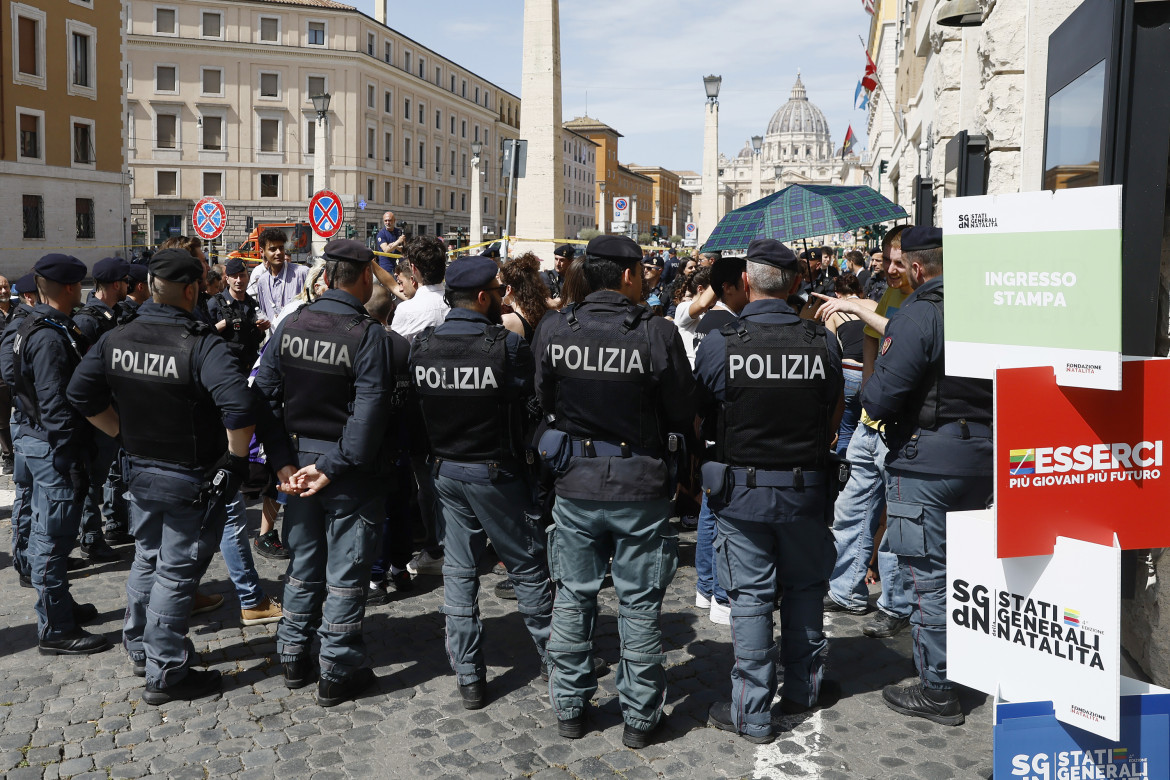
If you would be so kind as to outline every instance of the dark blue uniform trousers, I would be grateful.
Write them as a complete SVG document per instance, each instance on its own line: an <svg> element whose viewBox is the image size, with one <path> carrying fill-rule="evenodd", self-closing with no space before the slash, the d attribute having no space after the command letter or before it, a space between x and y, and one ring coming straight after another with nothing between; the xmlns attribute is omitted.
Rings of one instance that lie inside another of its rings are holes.
<svg viewBox="0 0 1170 780"><path fill-rule="evenodd" d="M33 585L37 592L38 636L42 639L58 638L75 627L72 613L74 602L69 590L67 575L68 556L76 541L80 520L80 505L69 477L59 473L53 464L52 453L48 442L31 436L23 436L21 440L25 463L32 478L32 519L27 551Z"/></svg>
<svg viewBox="0 0 1170 780"><path fill-rule="evenodd" d="M96 537L101 536L103 531L103 504L112 501L112 491L106 491L107 480L112 465L117 458L119 451L117 441L99 431L95 433L96 447L93 456L87 463L89 481L86 492L78 499L83 501L81 524L82 541L88 544Z"/></svg>
<svg viewBox="0 0 1170 780"><path fill-rule="evenodd" d="M954 477L906 472L890 467L887 478L887 537L891 551L897 555L904 579L913 592L910 617L914 641L914 662L925 688L948 689L953 685L947 678L946 647L946 514L950 511L964 511L984 508L993 488L992 476L972 476Z"/></svg>
<svg viewBox="0 0 1170 780"><path fill-rule="evenodd" d="M14 467L13 471L14 497L12 509L12 540L11 551L14 567L20 575L31 576L31 570L27 551L32 522L32 504L31 500L32 478L24 454L24 438L19 425L13 420L11 427L13 439Z"/></svg>
<svg viewBox="0 0 1170 780"><path fill-rule="evenodd" d="M550 670L550 698L559 721L576 717L598 689L592 663L592 644L597 612L597 597L612 556L612 576L619 603L618 627L622 653L615 680L626 724L642 730L650 729L659 721L666 694L666 678L659 620L664 593L673 578L678 562L678 536L668 520L670 502L666 499L634 502L569 499L557 496L553 510L555 524L548 529L548 554L550 570L557 587L547 653Z"/></svg>
<svg viewBox="0 0 1170 780"><path fill-rule="evenodd" d="M482 627L478 606L479 580L476 566L490 540L514 585L518 608L543 664L549 634L553 600L550 580L543 561L544 545L523 514L531 503L531 490L522 479L503 480L487 485L475 484L440 475L433 479L446 534L444 549L444 614L446 618L446 647L450 663L460 686L483 680L486 674L482 648Z"/></svg>
<svg viewBox="0 0 1170 780"><path fill-rule="evenodd" d="M227 514L222 499L200 503L176 500L166 484L178 478L140 475L132 480L130 493L131 531L135 540L135 554L127 582L128 605L123 630L123 644L132 660L146 660L146 680L153 686L163 688L177 684L186 676L194 648L187 635L195 591L219 545Z"/></svg>
<svg viewBox="0 0 1170 780"><path fill-rule="evenodd" d="M290 496L285 510L284 543L290 555L283 601L283 616L277 631L277 649L283 662L298 660L311 652L314 634L319 638L320 677L335 682L344 682L364 664L366 652L362 625L371 566L379 552L384 514L384 491L377 485L379 478L367 477L364 482L375 486L330 492L337 484L330 485L324 493L306 497Z"/></svg>
<svg viewBox="0 0 1170 780"><path fill-rule="evenodd" d="M778 655L784 671L783 697L806 706L817 702L827 644L823 631L823 599L835 554L832 535L824 520L814 516L799 517L785 522L754 522L717 516L718 535L714 547L719 580L729 594L734 663L732 670L732 719L740 733L756 737L772 734L771 707L778 686L776 664ZM777 579L782 584L780 648L777 654L773 618Z"/></svg>

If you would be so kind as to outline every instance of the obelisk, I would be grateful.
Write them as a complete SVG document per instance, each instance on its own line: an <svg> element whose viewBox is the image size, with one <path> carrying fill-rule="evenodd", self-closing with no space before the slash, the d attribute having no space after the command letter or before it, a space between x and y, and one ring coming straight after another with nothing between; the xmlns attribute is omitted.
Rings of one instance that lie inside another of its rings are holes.
<svg viewBox="0 0 1170 780"><path fill-rule="evenodd" d="M556 239L564 238L564 208L562 148L561 77L559 19L559 0L525 0L524 9L520 138L528 141L525 178L517 180L517 212L515 233L520 239L534 239L515 248L511 252L533 251L547 264L551 263Z"/></svg>

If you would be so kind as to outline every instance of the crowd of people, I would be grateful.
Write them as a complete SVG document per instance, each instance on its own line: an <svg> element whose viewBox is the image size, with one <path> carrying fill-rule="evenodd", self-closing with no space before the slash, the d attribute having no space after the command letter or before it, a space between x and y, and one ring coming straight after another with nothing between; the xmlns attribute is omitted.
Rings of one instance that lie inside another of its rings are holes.
<svg viewBox="0 0 1170 780"><path fill-rule="evenodd" d="M678 564L679 525L696 528L697 607L733 629L730 697L712 706L708 723L759 744L773 740L772 700L782 684L781 712L792 715L833 704L841 688L825 675L824 611L869 612L869 586L880 580L882 593L865 635L888 638L912 623L919 681L882 692L891 709L951 725L964 720L945 663L945 512L981 506L991 492L990 383L947 377L942 370L942 232L929 227L895 227L875 251L794 250L773 239L755 239L742 257L648 252L625 237L599 235L579 255L570 243L558 247L547 271L537 255L450 257L435 238L405 238L388 212L374 252L355 240L332 240L312 268L288 262L280 229L260 234L261 264L209 266L199 239L172 237L143 265L110 258L93 265L94 292L82 307L85 265L69 255L46 255L17 284L0 347L0 374L11 393L14 468L13 561L22 585L36 590L39 648L47 654L89 654L109 649L108 638L83 629L98 613L69 591L70 553L79 542L83 559L114 562L133 543L122 644L151 704L211 695L221 687L219 673L195 668L187 621L224 601L196 589L216 549L222 552L246 625L277 623L277 652L288 688L317 684L317 702L328 707L361 694L374 680L361 625L366 609L408 596L416 576L442 575L447 654L464 707L477 710L490 702L478 605L480 564L496 564L508 577L495 593L515 600L536 651L561 736L575 740L588 731L590 701L607 666L592 652L598 593L609 577L617 594L621 657L615 671L629 748L649 745L663 716L666 683L659 611ZM288 561L282 598L262 592L252 552ZM263 501L259 533L248 543L248 502Z"/></svg>

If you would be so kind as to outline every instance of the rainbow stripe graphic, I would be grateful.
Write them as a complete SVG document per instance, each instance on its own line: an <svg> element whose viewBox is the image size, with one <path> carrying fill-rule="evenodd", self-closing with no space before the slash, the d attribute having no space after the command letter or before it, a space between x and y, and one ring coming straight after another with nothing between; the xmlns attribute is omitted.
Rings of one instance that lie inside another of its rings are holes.
<svg viewBox="0 0 1170 780"><path fill-rule="evenodd" d="M1128 749L1123 747L1124 748L1114 748L1112 751L1112 759L1114 762L1119 761L1123 761L1128 759Z"/></svg>
<svg viewBox="0 0 1170 780"><path fill-rule="evenodd" d="M1035 474L1035 449L1014 449L1009 451L1009 473L1011 476Z"/></svg>
<svg viewBox="0 0 1170 780"><path fill-rule="evenodd" d="M1068 609L1064 609L1064 624L1072 626L1079 627L1080 623L1080 615L1079 611Z"/></svg>

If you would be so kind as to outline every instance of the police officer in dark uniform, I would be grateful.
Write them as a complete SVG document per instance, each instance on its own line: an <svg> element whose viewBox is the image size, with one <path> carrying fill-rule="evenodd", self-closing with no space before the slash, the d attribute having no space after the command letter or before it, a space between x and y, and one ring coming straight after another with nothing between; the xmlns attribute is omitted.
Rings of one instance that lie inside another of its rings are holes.
<svg viewBox="0 0 1170 780"><path fill-rule="evenodd" d="M119 447L113 439L100 431L94 431L95 445L88 463L88 489L83 499L80 555L85 558L97 562L120 560L120 556L111 549L103 531L103 524L108 523L116 528L117 523L113 521L114 490L108 481L112 465L117 458ZM89 346L96 344L99 338L118 324L120 306L128 291L127 278L130 264L118 257L109 257L95 263L92 274L95 284L95 289L86 304L74 314L74 321L85 336ZM127 541L124 537L116 536L115 542Z"/></svg>
<svg viewBox="0 0 1170 780"><path fill-rule="evenodd" d="M554 268L543 271L539 274L549 290L549 298L554 301L559 302L564 281L564 273L568 266L574 259L576 250L572 244L563 244L556 247L554 251Z"/></svg>
<svg viewBox="0 0 1170 780"><path fill-rule="evenodd" d="M142 304L136 318L106 334L87 355L68 386L68 401L107 435L120 439L124 448L123 473L129 486L132 532L136 541L135 557L127 583L128 604L122 638L137 675L147 677L143 701L156 706L177 699L190 700L217 692L221 684L220 672L190 669L193 647L186 636L195 590L219 544L226 517L223 496L233 496L248 473L248 445L263 408L241 375L225 343L192 316L203 271L201 263L186 250L175 248L156 251L149 265L153 301ZM286 481L294 472L285 438L278 429L264 439L268 455Z"/></svg>
<svg viewBox="0 0 1170 780"><path fill-rule="evenodd" d="M23 437L27 419L21 411L18 404L13 402L10 422L14 456L12 477L14 489L12 512L12 531L11 554L21 587L32 588L31 573L27 550L32 520L32 507L31 500L32 480L24 455ZM30 272L16 282L13 289L18 298L12 307L0 341L0 375L6 378L12 376L12 344L21 320L33 312L33 307L38 300L34 274Z"/></svg>
<svg viewBox="0 0 1170 780"><path fill-rule="evenodd" d="M127 276L127 296L118 304L117 311L119 323L127 322L135 316L138 308L141 304L150 298L148 282L148 270L146 265L139 263L133 263L128 265Z"/></svg>
<svg viewBox="0 0 1170 780"><path fill-rule="evenodd" d="M589 242L582 270L591 292L581 304L547 315L538 332L535 353L541 357L535 386L543 411L551 416L552 428L542 437L538 450L556 472L554 524L548 531L549 568L558 587L548 648L550 695L561 736L580 739L586 729L586 705L598 687L592 664L592 640L597 611L597 595L612 557L612 576L620 604L621 659L616 680L625 721L623 744L634 749L646 746L660 721L666 683L659 617L663 597L677 566L677 534L668 521L674 478L667 458L682 458L681 433L694 430L694 383L680 335L674 325L639 306L643 290L642 252L632 239L602 234Z"/></svg>
<svg viewBox="0 0 1170 780"><path fill-rule="evenodd" d="M411 345L411 373L424 418L433 465L436 492L445 523L444 600L448 653L465 708L478 709L485 703L485 670L477 596L479 588L477 565L488 541L507 568L521 615L543 661L552 612L551 584L542 558L543 537L525 516L532 503L532 491L525 479L522 437L527 405L533 394L534 360L527 342L501 325L503 285L497 280L498 266L489 258L476 256L457 259L447 268L446 280L447 298L452 308L440 326L424 330Z"/></svg>
<svg viewBox="0 0 1170 780"><path fill-rule="evenodd" d="M703 487L719 527L715 550L719 581L729 594L734 656L730 701L713 704L708 723L758 744L774 740L770 708L777 689L777 656L784 671L782 713L795 714L826 703L839 692L835 684L823 681L824 650L822 601L834 558L833 539L826 520L831 516L830 480L837 479L829 461L830 445L843 410L843 379L838 344L820 323L801 319L785 300L801 286L799 260L787 246L772 239L756 239L749 244L744 281L749 300L737 320L706 336L697 352L695 370L706 437L716 441L713 459L703 465ZM772 636L777 580L782 585L780 650Z"/></svg>
<svg viewBox="0 0 1170 780"><path fill-rule="evenodd" d="M255 362L269 324L259 312L259 304L246 290L249 272L240 258L230 258L225 268L227 288L208 299L208 312L216 330L228 343L232 352L236 357L245 375L249 374Z"/></svg>
<svg viewBox="0 0 1170 780"><path fill-rule="evenodd" d="M79 625L97 616L96 607L74 603L67 580L68 556L79 532L81 503L74 498L85 489L85 464L92 442L89 426L65 400L64 390L81 358L85 340L68 314L81 302L81 282L88 272L84 264L73 256L51 254L41 258L33 268L42 302L21 320L10 343L11 357L4 360L11 373L5 376L24 418L21 422L24 459L32 479L32 518L28 549L32 583L36 590L39 646L44 654L86 654L109 649L107 638L84 631Z"/></svg>
<svg viewBox="0 0 1170 780"><path fill-rule="evenodd" d="M284 667L285 682L291 689L305 686L317 675L310 655L314 634L320 639L318 704L331 707L362 692L375 681L372 670L364 666L365 648L362 626L371 566L379 552L386 488L391 464L385 449L394 383L391 343L385 329L362 308L373 292L372 251L358 241L339 238L324 247L326 293L284 320L273 334L273 343L264 353L255 384L282 418L298 452L300 468L292 483L301 492L287 503L283 543L291 553L276 646Z"/></svg>
<svg viewBox="0 0 1170 780"><path fill-rule="evenodd" d="M944 367L942 230L914 225L902 233L903 262L914 290L888 324L872 376L862 390L862 404L872 417L884 423L887 446L887 539L915 591L910 618L915 644L914 659L921 681L907 686L887 686L882 693L886 704L895 711L946 725L960 725L965 719L952 683L947 679L946 648L946 512L982 509L992 494L993 454L991 432L993 400L992 381L948 376Z"/></svg>

